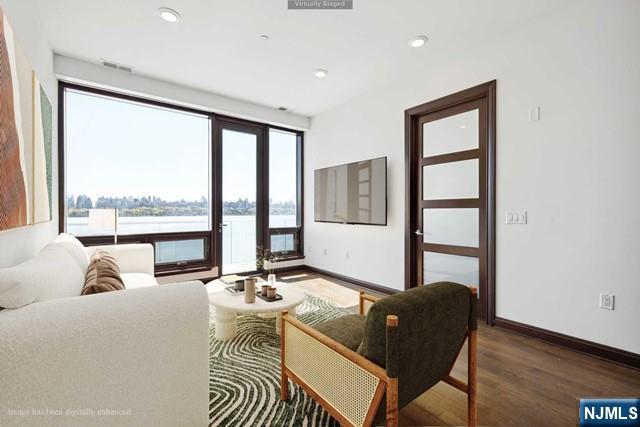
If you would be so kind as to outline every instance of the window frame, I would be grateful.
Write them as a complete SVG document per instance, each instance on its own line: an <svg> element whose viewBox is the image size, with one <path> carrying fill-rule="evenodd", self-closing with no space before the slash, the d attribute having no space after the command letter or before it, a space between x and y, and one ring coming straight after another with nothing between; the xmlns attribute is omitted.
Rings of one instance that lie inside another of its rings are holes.
<svg viewBox="0 0 640 427"><path fill-rule="evenodd" d="M265 175L267 200L266 224L263 234L266 238L263 246L267 248L271 249L271 235L288 234L294 232L295 246L293 251L285 251L273 252L276 258L276 262L286 261L304 258L304 238L303 227L304 217L303 213L304 193L304 180L303 165L304 157L303 152L304 146L303 142L304 138L304 133L274 126L268 126L266 130L266 161L264 167L266 171ZM297 227L270 227L269 194L268 187L270 183L269 166L270 152L269 147L270 129L295 134L297 139L296 144L296 205Z"/></svg>
<svg viewBox="0 0 640 427"><path fill-rule="evenodd" d="M284 261L304 258L303 249L304 194L303 181L303 148L304 132L298 130L217 114L212 112L105 89L59 80L58 85L58 227L60 233L66 232L67 207L66 189L65 100L65 90L70 90L138 103L160 108L180 111L209 117L211 131L210 142L210 162L211 166L209 187L210 221L210 230L187 232L169 232L123 235L118 235L118 243L148 243L153 245L155 250L156 242L200 238L205 239L205 259L182 262L156 264L154 256L155 275L159 276L190 273L210 270L217 267L219 276L221 271L222 249L220 245L222 239L218 231L218 224L223 219L218 211L222 204L217 190L220 177L216 167L217 155L221 142L216 130L219 125L233 123L242 126L249 126L260 129L264 136L257 174L260 184L258 195L257 206L262 206L260 213L262 217L261 233L257 236L257 244L270 249L271 233L280 234L281 228L269 229L269 128L295 134L297 138L297 214L298 220L296 250L281 254L278 261ZM88 246L114 244L114 235L97 235L93 236L76 236L82 243Z"/></svg>

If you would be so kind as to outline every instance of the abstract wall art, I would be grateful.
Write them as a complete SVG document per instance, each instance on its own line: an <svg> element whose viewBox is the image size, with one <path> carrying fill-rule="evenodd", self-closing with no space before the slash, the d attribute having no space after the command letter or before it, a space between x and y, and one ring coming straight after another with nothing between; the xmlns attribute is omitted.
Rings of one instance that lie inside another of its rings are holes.
<svg viewBox="0 0 640 427"><path fill-rule="evenodd" d="M33 196L32 200L33 212L33 223L38 223L50 221L52 217L52 161L53 113L51 104L34 71L33 76L33 162L32 170L33 176Z"/></svg>
<svg viewBox="0 0 640 427"><path fill-rule="evenodd" d="M2 8L0 6L0 231L24 226L39 222L51 221L52 216L52 168L53 110L50 102L18 42Z"/></svg>

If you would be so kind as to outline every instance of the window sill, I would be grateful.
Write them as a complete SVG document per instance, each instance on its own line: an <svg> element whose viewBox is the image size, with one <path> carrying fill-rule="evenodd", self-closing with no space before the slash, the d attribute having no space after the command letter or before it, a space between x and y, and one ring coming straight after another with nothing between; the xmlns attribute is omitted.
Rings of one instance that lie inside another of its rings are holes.
<svg viewBox="0 0 640 427"><path fill-rule="evenodd" d="M276 259L272 262L275 263L290 261L299 260L305 259L305 256L303 255L294 255L296 256L291 256L279 258Z"/></svg>
<svg viewBox="0 0 640 427"><path fill-rule="evenodd" d="M183 269L161 270L156 270L155 277L163 277L177 275L195 273L211 271L212 267L210 266L193 266L195 267L181 268Z"/></svg>

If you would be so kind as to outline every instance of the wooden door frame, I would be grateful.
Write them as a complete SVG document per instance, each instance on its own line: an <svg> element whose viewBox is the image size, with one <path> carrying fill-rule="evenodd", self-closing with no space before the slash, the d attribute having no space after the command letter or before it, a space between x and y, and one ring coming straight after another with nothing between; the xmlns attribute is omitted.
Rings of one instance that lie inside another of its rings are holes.
<svg viewBox="0 0 640 427"><path fill-rule="evenodd" d="M486 296L486 301L482 311L486 314L486 322L492 326L495 322L495 221L496 215L495 208L496 194L495 187L496 165L496 79L461 91L405 110L405 268L405 290L417 285L416 253L418 249L416 243L414 232L418 223L416 212L419 201L417 195L419 183L417 173L417 161L423 157L419 152L416 124L420 116L433 113L473 101L485 99L487 107L486 126L486 179L484 188L486 188L486 241L481 241L480 246L486 248L486 264L480 266L480 271L486 270L486 290L481 290ZM480 123L480 129L484 124Z"/></svg>

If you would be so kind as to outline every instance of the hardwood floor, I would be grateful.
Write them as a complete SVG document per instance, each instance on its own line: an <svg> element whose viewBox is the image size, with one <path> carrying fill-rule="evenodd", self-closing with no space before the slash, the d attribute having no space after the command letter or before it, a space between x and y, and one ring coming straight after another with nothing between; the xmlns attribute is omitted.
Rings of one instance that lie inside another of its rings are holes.
<svg viewBox="0 0 640 427"><path fill-rule="evenodd" d="M508 331L481 325L478 334L478 425L509 426L561 426L576 425L578 421L578 402L580 397L640 397L640 371L629 368ZM400 426L452 425L466 425L466 395L444 383L440 383L400 411ZM314 287L322 290L323 296L329 297L333 285L338 290L340 286L353 287L349 284L307 271L280 275L283 281L300 285L313 294ZM461 379L466 379L466 350L464 348L452 374ZM345 300L345 293L341 292L341 306L349 306ZM355 295L354 306L358 303Z"/></svg>

